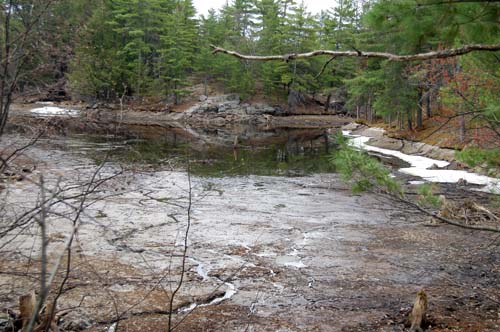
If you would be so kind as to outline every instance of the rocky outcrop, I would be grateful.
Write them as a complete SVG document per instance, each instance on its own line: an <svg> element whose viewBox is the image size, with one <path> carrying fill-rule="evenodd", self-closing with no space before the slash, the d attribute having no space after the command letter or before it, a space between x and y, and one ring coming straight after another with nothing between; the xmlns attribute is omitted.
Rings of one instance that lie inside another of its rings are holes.
<svg viewBox="0 0 500 332"><path fill-rule="evenodd" d="M275 116L284 115L285 112L281 106L274 106L266 104L253 104L241 103L238 95L234 94L200 98L200 102L193 106L189 109L182 113L182 120L188 123L206 123L219 126L232 123L258 123L267 121L266 116Z"/></svg>
<svg viewBox="0 0 500 332"><path fill-rule="evenodd" d="M239 95L233 94L219 96L199 98L201 102L184 112L187 117L203 115L211 116L215 115L220 116L234 115L243 116L255 116L267 114L268 115L284 115L284 110L279 106L273 106L266 104L260 104L262 103L254 104L240 103Z"/></svg>

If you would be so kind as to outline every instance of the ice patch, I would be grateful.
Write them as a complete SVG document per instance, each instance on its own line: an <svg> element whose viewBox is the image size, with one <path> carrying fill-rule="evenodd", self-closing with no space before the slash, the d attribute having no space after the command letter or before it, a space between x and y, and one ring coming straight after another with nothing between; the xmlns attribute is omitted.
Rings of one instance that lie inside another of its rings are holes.
<svg viewBox="0 0 500 332"><path fill-rule="evenodd" d="M70 109L66 109L54 106L44 106L44 107L32 109L30 112L33 113L44 116L55 116L59 115L70 116L78 116L79 114L79 110Z"/></svg>
<svg viewBox="0 0 500 332"><path fill-rule="evenodd" d="M398 170L403 173L423 178L427 181L441 183L455 183L464 180L468 183L485 186L479 190L492 193L500 194L500 179L485 176L461 170L429 169L430 168L442 168L448 166L449 162L441 160L432 159L427 157L405 154L399 151L384 149L366 144L372 138L364 136L353 135L348 131L342 130L343 135L350 138L349 143L353 147L367 151L376 152L385 155L393 156L410 164L412 166Z"/></svg>

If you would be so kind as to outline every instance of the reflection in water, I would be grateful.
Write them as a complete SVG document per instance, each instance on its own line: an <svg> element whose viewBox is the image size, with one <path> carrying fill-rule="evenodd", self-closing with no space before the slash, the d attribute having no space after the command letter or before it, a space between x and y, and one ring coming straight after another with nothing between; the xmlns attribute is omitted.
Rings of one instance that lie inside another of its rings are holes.
<svg viewBox="0 0 500 332"><path fill-rule="evenodd" d="M111 151L113 159L122 162L128 163L171 164L174 160L176 166L182 166L189 159L193 173L198 175L215 176L256 174L261 175L297 175L326 172L334 172L328 157L331 147L330 137L333 131L329 129L298 129L280 128L265 130L250 126L237 126L229 128L172 128L136 126L131 126L125 136L112 139L116 147L116 140L121 140L124 144L119 145ZM94 141L111 141L109 137L93 137ZM103 158L96 152L95 159Z"/></svg>

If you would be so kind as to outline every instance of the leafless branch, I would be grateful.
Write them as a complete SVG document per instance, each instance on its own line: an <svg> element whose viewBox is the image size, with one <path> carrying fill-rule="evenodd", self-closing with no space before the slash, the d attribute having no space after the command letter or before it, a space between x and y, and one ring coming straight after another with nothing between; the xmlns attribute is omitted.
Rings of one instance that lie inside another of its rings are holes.
<svg viewBox="0 0 500 332"><path fill-rule="evenodd" d="M314 77L314 79L318 79L323 73L328 65L336 58L336 56L332 56L329 60L325 62L322 68L318 74Z"/></svg>
<svg viewBox="0 0 500 332"><path fill-rule="evenodd" d="M1 164L0 167L0 171L4 171L8 166L8 162L17 155L35 144L43 134L45 132L41 131L32 139L31 139L29 143L19 148L17 148L6 157L5 158L0 155L0 160Z"/></svg>
<svg viewBox="0 0 500 332"><path fill-rule="evenodd" d="M442 1L435 1L425 2L425 0L422 4L421 2L417 2L417 6L421 7L424 6L443 5L443 4L448 5L454 4L469 3L500 3L500 1L498 0L444 0Z"/></svg>
<svg viewBox="0 0 500 332"><path fill-rule="evenodd" d="M182 261L181 265L180 278L175 289L170 295L168 313L168 320L167 331L170 332L173 330L172 322L173 308L173 302L176 295L182 286L184 278L186 267L187 252L188 248L188 243L189 233L191 225L192 195L192 187L190 166L189 157L188 158L187 172L188 182L188 197L187 218L187 222L186 229L184 235L184 244L182 256Z"/></svg>
<svg viewBox="0 0 500 332"><path fill-rule="evenodd" d="M440 58L446 58L459 56L476 51L500 51L500 45L497 44L493 45L475 44L473 45L466 45L459 48L448 49L408 55L398 55L390 53L382 52L345 51L321 50L315 50L310 52L281 55L258 56L248 55L244 55L234 51L211 45L213 54L221 53L230 55L240 59L252 61L287 61L307 58L324 55L329 55L333 57L350 57L373 58L380 58L398 62L409 61L419 61Z"/></svg>
<svg viewBox="0 0 500 332"><path fill-rule="evenodd" d="M71 254L71 247L79 227L79 219L84 210L86 198L94 191L97 177L101 171L105 163L104 161L94 172L91 178L82 192L80 204L76 209L72 224L72 228L68 238L65 243L64 247L52 267L51 272L47 275L47 266L48 262L47 253L47 248L48 242L46 230L47 224L47 216L49 211L47 205L50 201L57 197L58 191L53 191L51 197L46 198L47 189L43 175L41 176L38 184L40 188L40 212L38 218L39 227L41 228L41 239L42 243L41 254L40 290L35 309L28 325L27 331L33 331L41 309L47 298L49 291L66 252L68 253L68 258L65 275L53 302L48 317L54 317L54 312L56 307L56 303L62 292L64 286L69 276L71 264L70 256ZM46 328L50 327L46 325Z"/></svg>

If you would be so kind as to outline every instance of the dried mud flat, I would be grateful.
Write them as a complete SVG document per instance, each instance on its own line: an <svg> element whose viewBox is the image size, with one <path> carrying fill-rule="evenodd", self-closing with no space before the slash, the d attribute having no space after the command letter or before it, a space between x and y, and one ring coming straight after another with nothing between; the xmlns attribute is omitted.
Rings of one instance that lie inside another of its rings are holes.
<svg viewBox="0 0 500 332"><path fill-rule="evenodd" d="M500 327L500 255L498 236L445 226L424 227L425 218L414 211L371 194L353 195L333 173L296 178L254 176L214 178L192 177L192 204L186 279L174 302L176 331L406 331L402 323L417 291L423 287L429 295L431 331L498 331ZM103 184L100 191L93 194L83 215L74 249L71 273L59 302L59 309L70 309L60 324L66 330L108 331L146 331L165 330L169 295L179 275L188 204L188 178L186 172L162 170L146 171L127 168L121 175ZM19 295L37 287L40 245L34 227L25 229L14 237L2 238L2 257L0 263L0 307L15 309ZM61 175L64 180L63 185L89 178L95 168L92 161L73 151L58 150L47 143L42 142L25 153L33 160L44 160L29 177L34 180L43 173L48 183L55 183ZM38 198L38 192L32 183L27 180L9 183L1 196L9 208L5 213L18 213ZM57 257L72 227L66 219L50 218L49 234L51 258ZM110 174L118 169L118 165L108 165L102 172ZM62 268L54 284L61 282L63 274Z"/></svg>

